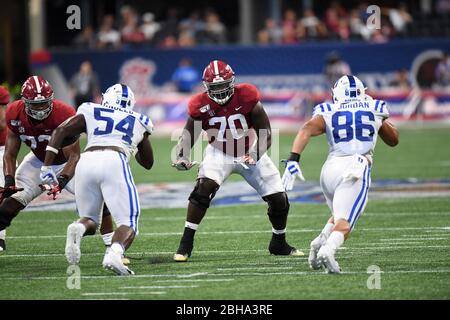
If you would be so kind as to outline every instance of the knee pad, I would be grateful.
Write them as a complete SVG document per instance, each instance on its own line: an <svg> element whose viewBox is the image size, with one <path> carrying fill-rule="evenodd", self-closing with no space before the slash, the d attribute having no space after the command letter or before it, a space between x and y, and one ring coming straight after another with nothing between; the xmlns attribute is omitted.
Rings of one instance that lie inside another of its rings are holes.
<svg viewBox="0 0 450 320"><path fill-rule="evenodd" d="M210 179L202 178L198 180L194 188L189 197L189 201L193 204L200 208L204 210L208 209L211 201L214 197L219 187L216 182Z"/></svg>
<svg viewBox="0 0 450 320"><path fill-rule="evenodd" d="M288 214L290 205L287 196L285 192L281 192L273 194L263 197L263 200L267 202L268 204L268 215L271 216L275 217L280 216L287 216Z"/></svg>

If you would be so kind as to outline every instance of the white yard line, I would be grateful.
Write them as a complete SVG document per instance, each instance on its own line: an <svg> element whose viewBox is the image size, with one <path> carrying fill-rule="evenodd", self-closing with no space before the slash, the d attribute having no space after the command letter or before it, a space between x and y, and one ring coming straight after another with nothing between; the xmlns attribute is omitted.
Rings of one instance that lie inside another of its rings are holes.
<svg viewBox="0 0 450 320"><path fill-rule="evenodd" d="M161 292L155 291L157 292L99 292L83 293L80 295L85 296L115 296L134 295L163 295L167 293L165 292Z"/></svg>
<svg viewBox="0 0 450 320"><path fill-rule="evenodd" d="M225 215L209 216L205 217L205 220L219 220L240 219L238 220L247 219L259 219L266 220L267 216L262 213L255 215ZM184 214L183 216L164 216L148 217L144 216L138 218L140 222L145 221L183 221L185 218ZM365 212L363 216L376 217L381 215L398 216L414 216L418 214L423 214L420 212ZM20 219L14 221L15 224L43 223L67 223L66 219L35 219L27 219L26 220ZM310 215L301 214L297 214L294 212L290 212L289 219L296 218L317 218L317 216L329 216L329 214L325 209L323 212ZM436 215L450 215L450 211L438 212L440 211L432 211L426 213L427 216ZM36 212L29 212L30 214L34 214Z"/></svg>
<svg viewBox="0 0 450 320"><path fill-rule="evenodd" d="M268 276L273 275L277 276L288 275L306 275L315 276L324 274L323 271L316 272L314 271L295 271L291 272L240 272L218 273L202 273L209 277L236 276ZM385 274L402 274L415 273L419 274L438 273L450 273L450 269L446 269L442 270L394 270L390 271L382 270L381 272ZM0 276L0 280L22 280L26 281L35 280L52 280L67 279L67 277L17 277L1 278ZM126 278L128 279L166 277L178 277L181 275L173 274L144 274L140 275L134 275ZM119 279L119 277L112 275L107 276L81 276L81 279L88 279L92 280L103 279ZM353 274L357 275L367 274L367 271L345 271L341 274ZM106 294L113 295L124 295L129 293L88 293L85 295L102 295ZM147 293L150 294L164 294L165 292L161 293ZM140 294L146 294L145 292Z"/></svg>
<svg viewBox="0 0 450 320"><path fill-rule="evenodd" d="M157 280L153 281L159 283L176 282L217 282L231 282L235 280L234 278L229 279L229 278L227 279L175 279Z"/></svg>
<svg viewBox="0 0 450 320"><path fill-rule="evenodd" d="M289 266L271 267L259 267L256 265L252 267L239 267L221 268L217 268L215 269L219 271L238 270L277 270L288 269L292 269L295 267L293 266Z"/></svg>
<svg viewBox="0 0 450 320"><path fill-rule="evenodd" d="M411 237L409 238L385 238L379 239L380 241L385 242L389 242L393 241L398 242L417 241L421 241L442 240L450 240L450 237Z"/></svg>
<svg viewBox="0 0 450 320"><path fill-rule="evenodd" d="M131 286L119 287L119 289L165 289L192 288L196 288L200 286L196 285L184 285L186 286L178 285L174 285L170 286Z"/></svg>
<svg viewBox="0 0 450 320"><path fill-rule="evenodd" d="M366 228L356 229L364 232L377 231L396 231L419 230L425 231L428 230L443 230L450 231L450 226L443 227L397 227L375 228ZM268 229L266 230L239 230L217 231L202 231L201 234L209 235L226 234L270 234L272 230ZM65 238L67 235L28 235L26 236L8 236L7 240L8 239L44 239L61 238ZM163 236L182 235L182 232L162 232L160 233L140 233L139 235L140 237L145 236L143 237ZM295 230L288 229L287 233L299 233L320 232L322 229L293 229ZM98 234L97 237L101 237Z"/></svg>
<svg viewBox="0 0 450 320"><path fill-rule="evenodd" d="M392 250L401 249L412 249L435 248L450 248L450 245L407 245L408 243L403 242L399 244L402 246L384 246L388 243L364 243L370 247L357 247L359 246L342 247L337 250L344 252L354 250L381 250L385 249L387 250L394 249ZM64 252L59 253L43 254L10 254L6 253L0 254L0 259L11 258L24 258L55 257L64 257ZM243 249L239 250L212 250L196 251L196 254L202 255L205 254L226 254L240 252L267 252L267 249ZM130 252L130 257L132 258L136 256L149 255L166 255L173 254L173 251L160 251L158 252ZM82 253L82 256L100 256L104 255L104 252L100 253ZM290 259L301 260L306 258L304 257L285 257L280 260ZM309 251L309 248L296 248L302 251Z"/></svg>

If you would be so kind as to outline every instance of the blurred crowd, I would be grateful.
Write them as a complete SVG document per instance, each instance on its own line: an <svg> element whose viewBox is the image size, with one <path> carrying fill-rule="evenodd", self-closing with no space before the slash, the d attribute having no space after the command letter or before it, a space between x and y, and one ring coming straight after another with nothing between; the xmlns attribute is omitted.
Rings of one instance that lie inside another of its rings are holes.
<svg viewBox="0 0 450 320"><path fill-rule="evenodd" d="M401 3L395 8L381 8L380 12L381 24L379 29L371 28L366 24L367 20L371 13L367 13L367 9L370 4L363 2L353 9L347 10L337 1L333 1L329 7L324 12L323 16L319 16L311 9L306 9L301 13L292 9L287 9L284 13L281 21L276 21L270 18L265 20L265 27L258 32L257 38L258 44L294 44L309 40L338 40L342 41L359 40L363 40L376 43L385 42L394 37L405 36L408 30L408 26L412 24L413 18L409 12L406 3Z"/></svg>
<svg viewBox="0 0 450 320"><path fill-rule="evenodd" d="M226 28L219 16L213 9L207 9L202 12L198 11L194 11L186 18L180 20L178 10L174 8L169 9L166 21L156 21L154 13L148 12L141 15L131 6L126 5L121 8L119 19L109 14L103 17L98 32L91 26L84 27L80 34L74 39L73 44L78 47L89 48L117 48L128 45L146 45L164 48L191 47L200 44L222 44L227 42Z"/></svg>

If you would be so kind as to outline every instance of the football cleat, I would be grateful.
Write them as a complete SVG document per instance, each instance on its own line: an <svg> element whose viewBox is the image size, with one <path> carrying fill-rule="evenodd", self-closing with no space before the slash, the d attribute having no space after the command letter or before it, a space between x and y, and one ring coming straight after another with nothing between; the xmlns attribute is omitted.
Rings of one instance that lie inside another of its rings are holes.
<svg viewBox="0 0 450 320"><path fill-rule="evenodd" d="M125 276L132 275L136 274L126 266L124 264L122 260L122 256L120 254L110 250L109 253L105 254L102 264L105 269L108 270L112 271L118 275Z"/></svg>
<svg viewBox="0 0 450 320"><path fill-rule="evenodd" d="M312 241L310 245L310 250L308 260L309 266L310 264L311 269L316 270L318 270L322 268L322 264L318 261L317 254L323 244L324 245L326 242L326 238L321 234Z"/></svg>
<svg viewBox="0 0 450 320"><path fill-rule="evenodd" d="M184 242L181 242L179 247L175 255L174 256L174 261L179 262L187 262L191 255L193 248L193 244L191 243L188 244Z"/></svg>
<svg viewBox="0 0 450 320"><path fill-rule="evenodd" d="M337 274L341 272L340 266L339 265L335 258L331 248L329 246L325 245L320 248L320 249L317 254L318 259L319 263L323 265L327 270L328 273L333 274Z"/></svg>
<svg viewBox="0 0 450 320"><path fill-rule="evenodd" d="M67 260L69 264L73 265L79 263L81 256L80 244L82 236L79 231L78 223L74 222L68 226L67 230L67 234L65 251L65 255Z"/></svg>
<svg viewBox="0 0 450 320"><path fill-rule="evenodd" d="M129 265L131 262L129 258L124 256L123 254L122 256L122 263L125 265ZM106 250L105 255L109 253L111 250L111 246L106 246Z"/></svg>
<svg viewBox="0 0 450 320"><path fill-rule="evenodd" d="M285 241L277 241L273 239L272 239L270 243L268 248L269 252L273 255L297 256L304 256L304 253L296 248L291 246Z"/></svg>

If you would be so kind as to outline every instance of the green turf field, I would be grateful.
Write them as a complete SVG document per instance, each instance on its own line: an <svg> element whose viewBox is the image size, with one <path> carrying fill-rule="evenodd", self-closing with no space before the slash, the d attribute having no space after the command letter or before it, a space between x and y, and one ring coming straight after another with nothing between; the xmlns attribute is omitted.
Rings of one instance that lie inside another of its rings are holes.
<svg viewBox="0 0 450 320"><path fill-rule="evenodd" d="M450 299L450 198L398 199L393 198L388 200L371 200L351 236L337 256L344 273L336 276L309 270L306 257L277 257L268 255L267 247L271 236L265 205L211 207L196 236L196 244L191 261L183 264L171 262L184 226L185 209L160 209L144 210L141 215L139 236L128 253L132 262L131 267L137 274L133 277L116 277L101 268L103 246L100 236L83 238L82 249L80 289L68 289L67 282L72 283L73 277L68 277L64 251L66 226L76 217L70 212L33 212L20 214L8 231L8 250L0 256L0 299L272 299ZM375 154L375 163L372 173L373 180L397 178L450 178L450 129L402 129L399 147L394 149L387 147L380 141ZM307 253L309 243L321 229L328 216L326 204L292 204L288 222L288 241ZM153 144L157 161L149 173L132 165L136 182L158 182L193 181L196 171L179 173L169 166L172 143L166 139L154 139ZM325 139L321 137L313 140L302 157L303 172L308 180L318 180L321 166L326 157L327 147ZM376 266L380 269L381 289L368 290L368 266ZM293 136L282 136L280 142L280 152L287 155Z"/></svg>

